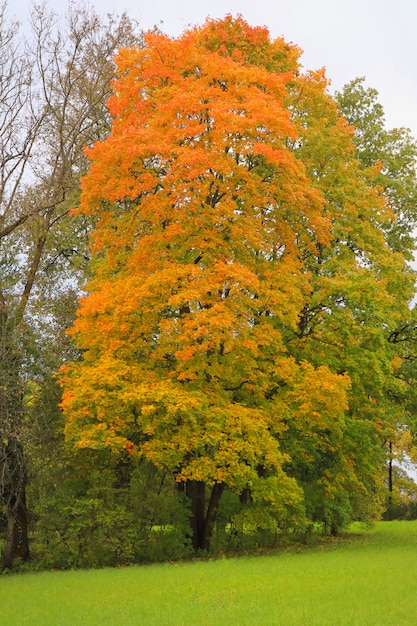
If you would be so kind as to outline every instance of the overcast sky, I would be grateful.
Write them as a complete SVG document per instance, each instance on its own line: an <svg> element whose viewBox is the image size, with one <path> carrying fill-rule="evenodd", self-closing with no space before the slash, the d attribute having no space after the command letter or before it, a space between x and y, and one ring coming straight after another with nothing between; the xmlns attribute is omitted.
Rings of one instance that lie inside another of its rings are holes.
<svg viewBox="0 0 417 626"><path fill-rule="evenodd" d="M283 35L287 41L295 43L304 50L301 63L308 69L316 69L325 66L332 83L332 89L339 89L356 76L366 76L366 85L376 88L380 95L379 99L385 110L388 127L399 126L409 127L417 139L417 0L175 0L93 0L89 3L100 13L125 11L132 17L138 19L142 28L146 30L157 24L170 36L177 36L189 25L202 24L207 17L222 17L229 12L235 16L240 13L251 25L267 25L273 38ZM9 15L14 15L23 23L27 21L32 0L9 0ZM47 2L57 13L65 14L68 4L67 0L54 0Z"/></svg>

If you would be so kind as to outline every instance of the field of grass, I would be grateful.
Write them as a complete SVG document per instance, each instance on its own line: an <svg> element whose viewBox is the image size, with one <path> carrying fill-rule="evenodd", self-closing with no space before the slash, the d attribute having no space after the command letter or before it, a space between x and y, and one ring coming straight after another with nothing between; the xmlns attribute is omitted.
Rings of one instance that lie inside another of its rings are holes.
<svg viewBox="0 0 417 626"><path fill-rule="evenodd" d="M21 626L27 624L35 626L95 625L216 626L305 626L327 625L332 626L397 626L417 624L417 522L382 522L374 531L313 549L284 551L272 556L249 557L114 569L5 575L0 580L0 624Z"/></svg>

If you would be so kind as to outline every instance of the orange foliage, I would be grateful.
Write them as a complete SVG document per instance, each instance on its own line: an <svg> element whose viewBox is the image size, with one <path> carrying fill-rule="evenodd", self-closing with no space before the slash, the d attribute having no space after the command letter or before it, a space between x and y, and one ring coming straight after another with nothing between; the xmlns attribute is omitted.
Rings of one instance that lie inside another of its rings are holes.
<svg viewBox="0 0 417 626"><path fill-rule="evenodd" d="M67 437L79 446L105 446L145 456L156 465L174 472L178 481L199 480L211 484L222 482L239 492L248 486L259 485L261 477L279 476L283 495L275 494L272 502L299 502L303 496L299 487L283 470L291 457L280 450L280 438L292 418L296 429L319 441L321 432L330 432L331 446L336 446L343 434L349 379L324 365L317 369L289 356L284 337L289 328L295 330L312 290L307 256L330 245L332 222L322 191L308 177L305 164L289 147L300 135L288 108L289 88L297 81L313 82L299 76L298 49L279 39L271 42L266 28L251 28L241 18L210 21L175 40L155 33L147 34L145 48L121 50L117 56L118 72L109 106L114 119L111 137L88 150L92 168L82 182L82 196L78 212L99 218L91 240L94 271L72 332L85 358L62 372ZM327 84L322 74L316 74L313 95L324 94Z"/></svg>

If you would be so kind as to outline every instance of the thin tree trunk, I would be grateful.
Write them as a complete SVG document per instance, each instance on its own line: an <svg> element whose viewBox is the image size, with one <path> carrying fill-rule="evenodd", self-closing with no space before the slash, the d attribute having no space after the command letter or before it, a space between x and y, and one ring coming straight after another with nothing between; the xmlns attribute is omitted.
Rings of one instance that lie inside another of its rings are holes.
<svg viewBox="0 0 417 626"><path fill-rule="evenodd" d="M391 440L389 443L389 450L390 454L389 457L388 472L389 490L389 494L388 501L389 505L392 505L393 499L392 495L393 493L393 471L392 454L392 450L393 448Z"/></svg>
<svg viewBox="0 0 417 626"><path fill-rule="evenodd" d="M3 556L3 567L7 569L11 569L13 562L13 558L17 557L26 562L29 558L28 522L27 514L26 503L18 503L16 511L10 511L7 526L6 545Z"/></svg>
<svg viewBox="0 0 417 626"><path fill-rule="evenodd" d="M217 518L217 514L220 501L225 485L222 483L215 483L212 490L205 518L204 529L201 544L201 549L205 550L209 550L214 527Z"/></svg>
<svg viewBox="0 0 417 626"><path fill-rule="evenodd" d="M5 547L2 559L3 567L11 569L14 557L17 557L25 561L29 558L28 525L28 518L26 500L26 471L22 444L9 435L9 440L7 444L2 450L2 457L1 462L4 475L1 486L1 496L4 502L6 510L7 526L5 541Z"/></svg>
<svg viewBox="0 0 417 626"><path fill-rule="evenodd" d="M12 508L8 512L8 520L6 536L6 543L2 561L4 568L11 569L13 564L13 560L16 556L26 562L30 556L28 537L28 521L25 488L23 485L18 500Z"/></svg>
<svg viewBox="0 0 417 626"><path fill-rule="evenodd" d="M186 495L191 501L191 515L190 522L192 533L192 543L195 551L200 550L203 534L204 534L205 514L205 483L201 481L188 481L186 485Z"/></svg>
<svg viewBox="0 0 417 626"><path fill-rule="evenodd" d="M26 486L23 482L20 492L15 512L13 535L13 554L24 561L28 561L29 555L28 526L28 518L26 500Z"/></svg>
<svg viewBox="0 0 417 626"><path fill-rule="evenodd" d="M8 569L12 569L13 553L13 548L14 524L13 515L9 515L7 522L6 539L5 549L3 555L2 562L3 568Z"/></svg>

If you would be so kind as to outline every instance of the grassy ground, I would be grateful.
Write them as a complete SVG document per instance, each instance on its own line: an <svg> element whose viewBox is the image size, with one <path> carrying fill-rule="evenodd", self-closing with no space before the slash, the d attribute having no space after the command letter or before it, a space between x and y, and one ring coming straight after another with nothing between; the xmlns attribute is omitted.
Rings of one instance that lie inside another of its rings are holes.
<svg viewBox="0 0 417 626"><path fill-rule="evenodd" d="M111 625L206 626L304 626L326 625L331 626L396 626L417 625L417 522L385 522L379 524L374 532L320 548L285 552L270 556L101 570L70 572L52 572L3 576L0 581L0 624L11 626Z"/></svg>

